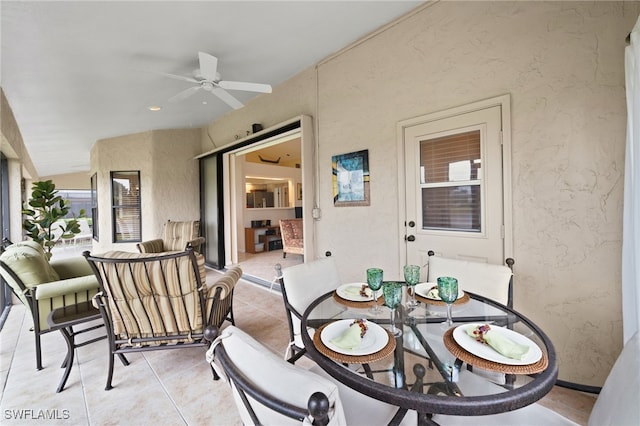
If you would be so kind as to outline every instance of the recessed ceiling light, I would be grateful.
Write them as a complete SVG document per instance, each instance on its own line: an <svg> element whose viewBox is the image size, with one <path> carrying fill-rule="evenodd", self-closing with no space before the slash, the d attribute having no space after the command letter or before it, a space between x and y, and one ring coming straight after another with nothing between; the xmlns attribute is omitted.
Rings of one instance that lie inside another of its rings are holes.
<svg viewBox="0 0 640 426"><path fill-rule="evenodd" d="M153 105L154 106L149 106L148 109L149 110L154 112L159 111L163 108L161 106L157 106Z"/></svg>

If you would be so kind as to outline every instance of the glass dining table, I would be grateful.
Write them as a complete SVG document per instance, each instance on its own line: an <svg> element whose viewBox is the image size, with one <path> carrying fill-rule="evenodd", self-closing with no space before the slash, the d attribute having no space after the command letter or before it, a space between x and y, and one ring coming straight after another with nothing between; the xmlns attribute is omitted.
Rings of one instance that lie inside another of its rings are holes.
<svg viewBox="0 0 640 426"><path fill-rule="evenodd" d="M347 286L361 286L361 282L344 285L317 298L306 310L301 318L302 338L308 354L318 365L336 380L363 394L398 407L418 412L418 424L432 424L433 414L476 416L506 412L532 404L548 393L555 384L558 372L555 350L550 340L541 329L523 315L501 304L476 294L464 292L452 306L453 325L446 328L446 305L441 301L415 295L419 305L415 308L399 308L394 323L403 333L397 337L390 333L390 310L383 305L381 296L375 304L380 305L377 313L373 311L373 299L345 291ZM468 331L482 325L489 325L491 332L505 343L529 346L521 359L507 356L473 338ZM344 349L335 339L356 320L366 320L367 330L357 348Z"/></svg>

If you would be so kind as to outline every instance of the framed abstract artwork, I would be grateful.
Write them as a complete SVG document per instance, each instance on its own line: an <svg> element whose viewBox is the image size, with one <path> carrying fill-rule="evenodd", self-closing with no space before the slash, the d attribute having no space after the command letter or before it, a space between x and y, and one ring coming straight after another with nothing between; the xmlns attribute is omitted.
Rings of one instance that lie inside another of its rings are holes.
<svg viewBox="0 0 640 426"><path fill-rule="evenodd" d="M345 154L336 155L332 157L332 175L334 206L338 207L347 206L370 206L370 181L368 155L368 150L354 152Z"/></svg>

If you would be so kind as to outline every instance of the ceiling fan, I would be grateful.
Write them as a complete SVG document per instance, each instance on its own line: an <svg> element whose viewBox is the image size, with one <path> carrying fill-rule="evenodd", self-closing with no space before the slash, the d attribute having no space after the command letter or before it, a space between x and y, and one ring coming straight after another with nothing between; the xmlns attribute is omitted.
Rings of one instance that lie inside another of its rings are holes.
<svg viewBox="0 0 640 426"><path fill-rule="evenodd" d="M175 102L183 100L194 94L199 90L203 90L211 93L215 95L234 109L240 109L243 105L240 101L226 91L229 90L236 90L266 93L271 93L272 89L271 85L267 84L244 82L222 80L220 75L217 70L218 60L215 56L202 52L198 52L200 68L194 72L194 77L187 77L173 74L161 73L160 74L171 78L189 82L196 85L180 92L169 99L169 102Z"/></svg>

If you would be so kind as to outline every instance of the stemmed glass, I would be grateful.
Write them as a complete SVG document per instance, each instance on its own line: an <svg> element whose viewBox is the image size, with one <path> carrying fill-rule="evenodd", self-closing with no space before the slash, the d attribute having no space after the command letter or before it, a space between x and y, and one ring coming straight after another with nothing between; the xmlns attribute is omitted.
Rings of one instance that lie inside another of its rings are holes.
<svg viewBox="0 0 640 426"><path fill-rule="evenodd" d="M447 315L446 328L450 328L453 323L452 319L451 306L453 302L455 302L458 296L458 279L451 277L438 277L437 280L438 292L439 298L447 304Z"/></svg>
<svg viewBox="0 0 640 426"><path fill-rule="evenodd" d="M390 320L391 319L389 331L395 336L399 336L402 335L402 330L398 329L395 325L395 319L396 309L400 303L402 298L402 284L398 282L384 282L382 286L383 290L384 300L386 306L390 308L391 312Z"/></svg>
<svg viewBox="0 0 640 426"><path fill-rule="evenodd" d="M381 311L381 309L377 302L377 291L381 288L383 280L383 270L379 268L370 268L366 270L367 274L367 281L368 287L372 290L373 306L369 310L369 312L378 315Z"/></svg>
<svg viewBox="0 0 640 426"><path fill-rule="evenodd" d="M407 285L411 292L411 298L406 304L406 308L415 308L418 304L415 297L415 286L418 284L420 275L420 266L416 265L404 265L404 275L405 281Z"/></svg>

